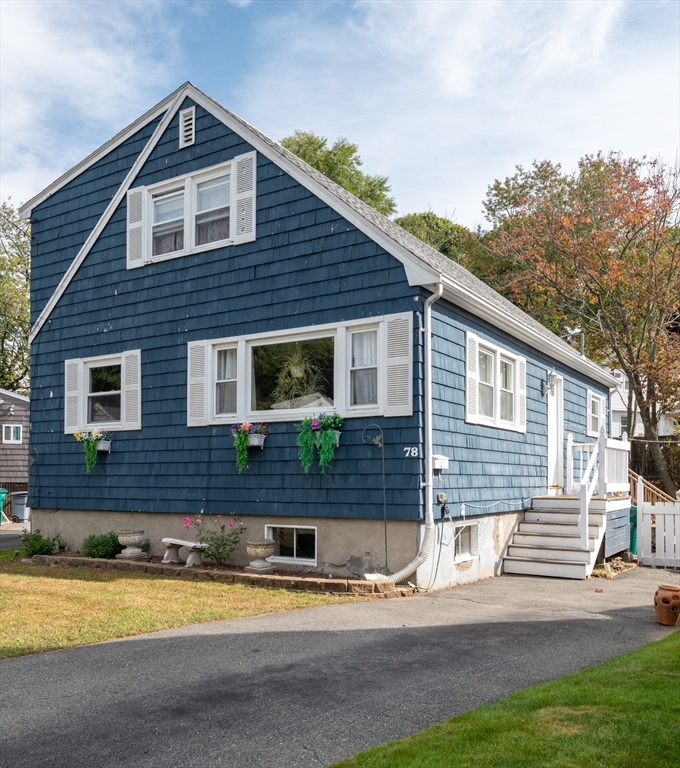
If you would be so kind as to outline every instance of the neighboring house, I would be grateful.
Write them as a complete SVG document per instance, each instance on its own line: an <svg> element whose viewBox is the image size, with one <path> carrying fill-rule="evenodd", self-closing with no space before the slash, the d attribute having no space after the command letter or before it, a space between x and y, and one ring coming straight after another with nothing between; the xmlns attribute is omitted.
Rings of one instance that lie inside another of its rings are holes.
<svg viewBox="0 0 680 768"><path fill-rule="evenodd" d="M644 428L634 398L633 403L636 413L634 435L630 434L628 418L629 380L621 370L611 371L617 380L616 388L611 394L611 429L613 437L621 437L625 432L630 437L644 437ZM659 417L658 432L659 437L667 437L675 434L679 414L674 415L663 413Z"/></svg>
<svg viewBox="0 0 680 768"><path fill-rule="evenodd" d="M593 443L608 420L608 391L617 381L459 266L409 234L187 83L21 208L32 225L31 437L40 457L31 468L30 504L35 524L49 536L59 531L75 550L89 533L142 527L159 554L161 536L185 536L183 517L196 513L241 515L250 539L268 534L278 541L274 559L286 568L309 568L341 576L388 568L424 586L456 583L501 573L507 546L533 497L564 489L568 433L579 443ZM340 413L345 419L335 457L325 476L315 467L306 476L298 459L296 422L321 411ZM270 423L264 450L250 449L248 468L237 472L230 425L242 420ZM303 357L316 379L305 397L285 396L278 388L286 358ZM105 427L112 431L112 448L88 474L74 432ZM243 543L236 562L248 562Z"/></svg>
<svg viewBox="0 0 680 768"><path fill-rule="evenodd" d="M0 488L4 488L10 492L25 491L27 487L29 463L29 411L30 407L29 398L6 390L0 389L0 473ZM10 499L6 498L5 511L9 516Z"/></svg>

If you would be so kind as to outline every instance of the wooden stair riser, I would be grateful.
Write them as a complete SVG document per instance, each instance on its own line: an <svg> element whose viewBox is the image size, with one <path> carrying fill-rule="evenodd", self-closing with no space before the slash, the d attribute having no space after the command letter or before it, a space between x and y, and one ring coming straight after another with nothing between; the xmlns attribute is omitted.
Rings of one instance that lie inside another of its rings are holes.
<svg viewBox="0 0 680 768"><path fill-rule="evenodd" d="M519 545L538 546L551 547L561 549L581 549L581 538L578 534L563 536L545 532L535 533L526 533L518 532L514 535L512 545ZM589 536L589 550L593 552L596 542L596 536Z"/></svg>
<svg viewBox="0 0 680 768"><path fill-rule="evenodd" d="M576 524L555 524L543 523L523 522L518 525L518 532L523 533L534 533L564 535L580 535ZM589 537L597 537L601 531L601 526L591 525L588 530Z"/></svg>
<svg viewBox="0 0 680 768"><path fill-rule="evenodd" d="M587 566L582 563L562 563L539 560L516 559L508 557L504 559L504 572L508 574L543 576L557 578L578 579L583 580L587 578Z"/></svg>
<svg viewBox="0 0 680 768"><path fill-rule="evenodd" d="M534 498L532 501L532 510L547 510L551 511L564 510L578 510L580 505L580 499L575 496L563 496L544 497ZM589 505L589 510L591 513L596 512L604 513L608 511L629 507L634 503L629 496L624 497L609 497L606 499L601 499L597 497L592 498Z"/></svg>
<svg viewBox="0 0 680 768"><path fill-rule="evenodd" d="M579 516L579 512L563 511L542 511L526 510L524 518L526 522L531 522L551 524L565 524L578 525ZM588 521L589 526L601 526L605 524L605 517L604 513L591 513L590 511Z"/></svg>
<svg viewBox="0 0 680 768"><path fill-rule="evenodd" d="M540 547L510 544L508 548L508 556L532 559L533 558L544 560L553 561L553 560L575 562L586 564L590 563L592 553L588 551L564 548L548 547Z"/></svg>

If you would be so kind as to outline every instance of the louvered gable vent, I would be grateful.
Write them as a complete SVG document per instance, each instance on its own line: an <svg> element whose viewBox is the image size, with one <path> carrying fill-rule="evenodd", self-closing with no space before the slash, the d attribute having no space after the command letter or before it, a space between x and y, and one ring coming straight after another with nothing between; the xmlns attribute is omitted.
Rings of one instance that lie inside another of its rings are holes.
<svg viewBox="0 0 680 768"><path fill-rule="evenodd" d="M195 144L195 107L191 107L181 111L179 115L179 149Z"/></svg>

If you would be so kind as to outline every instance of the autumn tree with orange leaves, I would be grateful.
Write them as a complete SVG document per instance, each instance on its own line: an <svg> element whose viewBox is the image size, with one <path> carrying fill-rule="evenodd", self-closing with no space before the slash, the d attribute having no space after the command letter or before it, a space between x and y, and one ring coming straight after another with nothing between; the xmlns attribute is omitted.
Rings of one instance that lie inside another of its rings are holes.
<svg viewBox="0 0 680 768"><path fill-rule="evenodd" d="M599 154L582 157L575 172L565 173L549 161L535 162L529 170L518 166L516 175L490 186L485 202L486 216L495 228L485 237L489 262L480 268L489 270L493 286L552 328L578 325L586 332L587 352L604 363L623 370L630 380L649 447L667 492L675 496L677 489L658 443L658 423L662 411L674 412L680 399L680 335L677 331L680 314L680 181L678 171L655 160L623 159L619 153Z"/></svg>

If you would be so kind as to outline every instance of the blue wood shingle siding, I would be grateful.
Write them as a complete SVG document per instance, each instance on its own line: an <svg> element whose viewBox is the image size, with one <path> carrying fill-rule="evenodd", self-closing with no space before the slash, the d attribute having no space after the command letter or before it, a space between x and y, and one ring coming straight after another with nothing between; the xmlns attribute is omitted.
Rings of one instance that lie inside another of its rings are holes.
<svg viewBox="0 0 680 768"><path fill-rule="evenodd" d="M297 456L295 425L273 423L264 451L251 450L249 468L238 476L229 426L186 427L186 342L306 326L416 310L418 289L409 288L401 264L263 156L258 154L257 239L253 242L126 270L126 205L121 203L31 347L34 442L39 457L32 467L30 503L35 507L192 513L196 512L382 518L381 450L361 442L361 430L376 421L384 428L389 517L414 520L422 513L421 459L404 459L403 445L422 446L422 335L415 324L415 416L408 418L350 419L342 430L341 446L325 478L316 467L305 477ZM89 476L85 472L82 446L63 431L64 359L117 353L136 348L142 349L142 431L114 432L112 454L101 458ZM34 319L100 216L152 131L151 127L117 149L88 172L86 184L80 177L39 206L34 215ZM178 151L178 119L174 119L132 186L146 185L223 162L252 148L200 107L196 109L196 145ZM78 225L65 237L62 219ZM89 189L98 183L107 195Z"/></svg>
<svg viewBox="0 0 680 768"><path fill-rule="evenodd" d="M450 465L435 482L434 492L446 492L452 514L459 514L461 501L467 504L466 515L521 509L528 506L532 496L547 493L547 398L541 394L548 370L553 367L564 379L564 434L573 433L575 442L593 442L593 438L586 437L586 392L588 388L606 396L608 391L489 324L441 300L433 306L433 436L435 453L449 457ZM527 430L523 433L465 422L465 347L467 330L511 353L526 357L527 363Z"/></svg>
<svg viewBox="0 0 680 768"><path fill-rule="evenodd" d="M607 524L604 539L604 557L608 558L630 548L630 507L622 509L607 512Z"/></svg>

